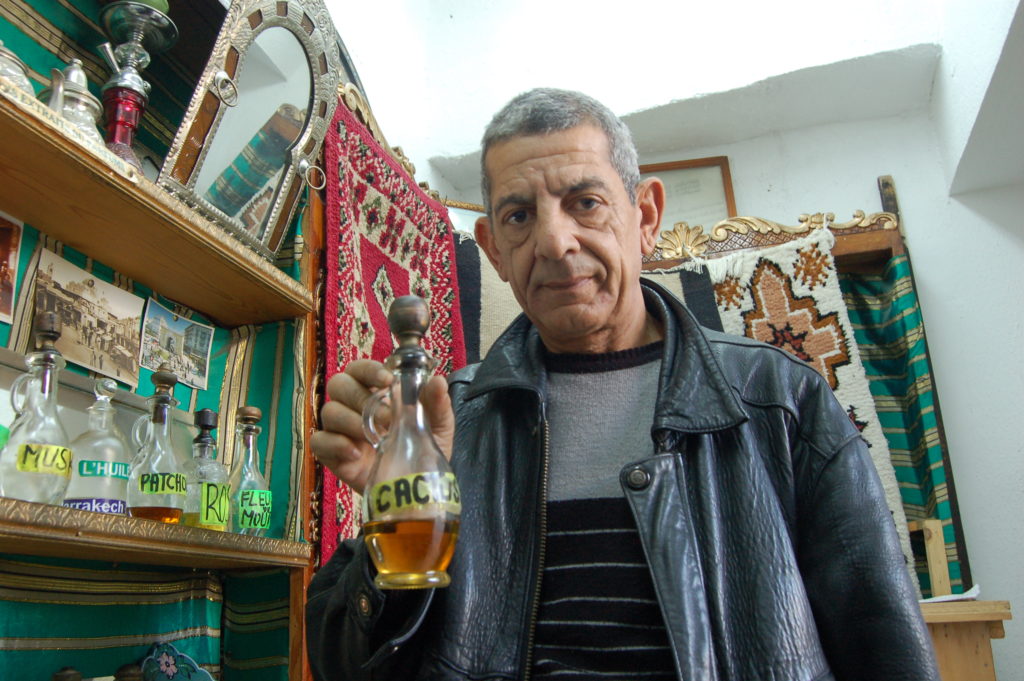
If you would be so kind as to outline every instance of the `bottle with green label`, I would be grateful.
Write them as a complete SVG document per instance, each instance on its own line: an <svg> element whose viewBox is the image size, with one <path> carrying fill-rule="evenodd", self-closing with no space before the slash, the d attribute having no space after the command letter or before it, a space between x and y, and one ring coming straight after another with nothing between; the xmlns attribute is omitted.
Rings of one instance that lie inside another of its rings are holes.
<svg viewBox="0 0 1024 681"><path fill-rule="evenodd" d="M151 379L155 387L155 392L148 400L149 413L140 417L135 423L132 434L139 451L133 463L128 482L128 511L131 516L173 524L179 524L185 506L187 481L172 447L170 433L172 409L177 403L172 394L173 387L177 384L177 377L167 364L161 364L157 372L152 373Z"/></svg>
<svg viewBox="0 0 1024 681"><path fill-rule="evenodd" d="M234 532L247 535L263 536L270 527L272 507L272 494L267 481L260 471L257 438L262 429L258 424L262 415L261 409L253 406L244 406L237 410L237 422L231 473L229 480L231 492L231 525Z"/></svg>
<svg viewBox="0 0 1024 681"><path fill-rule="evenodd" d="M429 323L429 311L424 300L415 296L404 296L395 300L388 313L389 326L400 343L385 364L395 376L388 390L375 393L363 409L363 425L368 440L375 445L377 457L369 475L364 492L364 540L378 572L374 584L383 589L445 588L450 582L447 568L454 554L461 514L459 487L450 466L433 437L419 396L435 365L420 343ZM375 420L385 399L390 401L390 418L388 431L381 437Z"/></svg>
<svg viewBox="0 0 1024 681"><path fill-rule="evenodd" d="M186 466L187 490L183 521L186 525L219 531L226 531L230 515L230 489L227 469L217 460L216 442L211 433L218 425L218 414L210 409L202 409L194 413L194 423L200 433L193 439L192 450L193 457Z"/></svg>
<svg viewBox="0 0 1024 681"><path fill-rule="evenodd" d="M57 408L58 377L66 362L54 345L61 333L61 322L57 314L52 312L39 312L36 317L35 332L38 350L27 356L28 373L18 377L11 387L11 403L17 415L12 425L9 439L0 453L0 495L30 501L57 504L61 504L72 473L72 451L67 433L59 418Z"/></svg>
<svg viewBox="0 0 1024 681"><path fill-rule="evenodd" d="M117 384L111 378L101 378L96 381L94 389L96 400L88 409L89 429L77 437L70 445L75 453L72 476L63 502L63 506L96 512L125 515L127 511L127 487L133 455L130 446L114 422L115 410L110 401L117 389Z"/></svg>

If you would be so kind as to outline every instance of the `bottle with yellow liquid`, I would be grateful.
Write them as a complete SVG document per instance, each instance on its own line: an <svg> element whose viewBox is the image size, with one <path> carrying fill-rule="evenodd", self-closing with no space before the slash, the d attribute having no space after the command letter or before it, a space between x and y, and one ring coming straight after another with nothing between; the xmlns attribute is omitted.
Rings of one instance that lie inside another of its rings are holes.
<svg viewBox="0 0 1024 681"><path fill-rule="evenodd" d="M225 531L229 522L230 510L230 490L227 470L217 459L216 442L211 433L218 426L218 414L210 409L202 409L194 413L194 423L200 432L193 440L192 449L193 457L188 463L186 471L187 487L186 502L182 522L186 525L217 531Z"/></svg>
<svg viewBox="0 0 1024 681"><path fill-rule="evenodd" d="M127 501L130 516L174 524L180 523L186 499L187 481L171 445L170 429L172 415L171 410L178 402L172 397L172 391L177 382L177 377L166 363L150 376L156 390L148 400L149 413L140 417L135 423L132 434L139 451L129 476Z"/></svg>
<svg viewBox="0 0 1024 681"><path fill-rule="evenodd" d="M385 363L395 376L389 389L375 394L367 403L363 413L364 430L369 441L375 445L377 456L364 491L364 540L378 572L374 584L383 589L445 588L451 581L446 569L452 559L458 534L461 511L459 488L454 474L432 435L419 396L435 364L420 343L429 323L429 311L424 300L415 296L404 296L395 300L388 313L389 326L400 344ZM390 401L390 418L387 432L381 436L375 423L385 400Z"/></svg>
<svg viewBox="0 0 1024 681"><path fill-rule="evenodd" d="M54 312L42 312L37 315L35 323L36 343L39 349L25 357L29 372L15 379L11 389L11 403L17 415L12 425L8 441L0 452L0 496L42 503L61 504L72 474L72 452L68 435L58 416L57 407L58 377L66 362L54 345L61 334L61 320Z"/></svg>

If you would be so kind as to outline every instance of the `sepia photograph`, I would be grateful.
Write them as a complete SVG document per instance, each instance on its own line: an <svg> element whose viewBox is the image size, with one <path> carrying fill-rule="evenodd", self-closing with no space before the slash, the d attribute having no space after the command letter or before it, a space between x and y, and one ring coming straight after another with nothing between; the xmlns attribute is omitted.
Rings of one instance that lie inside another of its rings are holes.
<svg viewBox="0 0 1024 681"><path fill-rule="evenodd" d="M140 340L140 324L144 299L99 279L88 272L75 266L48 250L42 250L36 276L35 307L36 313L51 311L58 314L62 323L62 333L56 345L66 360L135 387L139 379L138 357Z"/></svg>
<svg viewBox="0 0 1024 681"><path fill-rule="evenodd" d="M214 328L176 314L153 299L149 299L147 304L139 364L156 372L162 363L167 363L182 383L201 390L206 389L208 377L210 352Z"/></svg>
<svg viewBox="0 0 1024 681"><path fill-rule="evenodd" d="M10 216L0 212L0 322L11 324L16 295L16 288L18 267L22 230L22 222Z"/></svg>

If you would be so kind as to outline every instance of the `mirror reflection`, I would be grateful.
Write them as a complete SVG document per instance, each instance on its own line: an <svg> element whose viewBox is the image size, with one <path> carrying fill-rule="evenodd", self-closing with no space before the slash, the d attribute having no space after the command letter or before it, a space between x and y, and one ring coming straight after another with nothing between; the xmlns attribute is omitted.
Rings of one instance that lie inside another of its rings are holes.
<svg viewBox="0 0 1024 681"><path fill-rule="evenodd" d="M281 182L283 170L288 166L290 149L301 133L305 122L312 88L312 76L304 49L294 34L284 27L270 27L259 34L249 49L237 82L237 105L227 109L198 174L196 192L247 232L261 239L267 214L273 205L275 192Z"/></svg>

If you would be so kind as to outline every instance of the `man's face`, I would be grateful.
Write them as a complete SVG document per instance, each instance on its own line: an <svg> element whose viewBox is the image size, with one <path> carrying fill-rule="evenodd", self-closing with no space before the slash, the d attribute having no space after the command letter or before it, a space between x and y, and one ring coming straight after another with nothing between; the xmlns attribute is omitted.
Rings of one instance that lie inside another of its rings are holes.
<svg viewBox="0 0 1024 681"><path fill-rule="evenodd" d="M599 127L585 124L568 130L544 135L516 137L494 145L487 153L486 166L491 183L491 220L481 218L476 225L476 237L503 280L509 282L521 307L538 329L546 345L555 352L603 352L631 348L653 340L639 285L642 254L653 251L664 197L660 182L648 180L640 185L636 205L631 203L623 183L610 161L607 137Z"/></svg>

